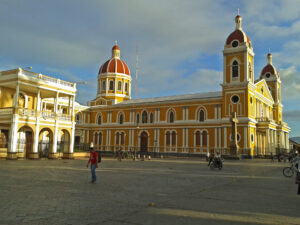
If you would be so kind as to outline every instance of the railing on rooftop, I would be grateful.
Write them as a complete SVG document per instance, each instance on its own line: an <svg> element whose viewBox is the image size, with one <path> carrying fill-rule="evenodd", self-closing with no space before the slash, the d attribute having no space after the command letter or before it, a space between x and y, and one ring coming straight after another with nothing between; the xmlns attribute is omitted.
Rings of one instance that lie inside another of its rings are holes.
<svg viewBox="0 0 300 225"><path fill-rule="evenodd" d="M0 108L0 115L6 115L14 113L13 112L13 108L11 107L7 108Z"/></svg>
<svg viewBox="0 0 300 225"><path fill-rule="evenodd" d="M65 81L55 78L44 75L31 72L30 71L22 70L22 73L27 76L33 77L37 79L45 81L51 83L55 84L59 84L61 85L75 88L77 84Z"/></svg>
<svg viewBox="0 0 300 225"><path fill-rule="evenodd" d="M19 108L18 110L18 114L22 116L30 116L35 117L36 115L36 111L31 109L29 109Z"/></svg>

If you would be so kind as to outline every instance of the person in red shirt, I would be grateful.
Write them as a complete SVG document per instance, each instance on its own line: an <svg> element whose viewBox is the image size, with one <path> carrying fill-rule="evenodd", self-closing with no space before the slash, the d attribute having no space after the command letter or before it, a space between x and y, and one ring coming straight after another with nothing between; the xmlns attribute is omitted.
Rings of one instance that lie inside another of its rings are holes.
<svg viewBox="0 0 300 225"><path fill-rule="evenodd" d="M92 143L91 142L90 151L90 156L87 164L87 168L88 167L90 163L91 167L90 165L92 177L91 183L95 183L96 181L96 173L95 171L97 167L98 169L98 153L94 151L94 148Z"/></svg>

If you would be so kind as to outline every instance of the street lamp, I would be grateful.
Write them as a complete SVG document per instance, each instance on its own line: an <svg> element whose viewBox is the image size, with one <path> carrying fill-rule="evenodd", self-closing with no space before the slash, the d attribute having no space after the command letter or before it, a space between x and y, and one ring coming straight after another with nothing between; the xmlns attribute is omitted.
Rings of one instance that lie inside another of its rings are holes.
<svg viewBox="0 0 300 225"><path fill-rule="evenodd" d="M137 144L135 148L134 149L134 160L136 160L136 148L138 145L138 134L139 124L139 120L137 120L136 131L137 129L137 139L136 137L137 141L136 140Z"/></svg>

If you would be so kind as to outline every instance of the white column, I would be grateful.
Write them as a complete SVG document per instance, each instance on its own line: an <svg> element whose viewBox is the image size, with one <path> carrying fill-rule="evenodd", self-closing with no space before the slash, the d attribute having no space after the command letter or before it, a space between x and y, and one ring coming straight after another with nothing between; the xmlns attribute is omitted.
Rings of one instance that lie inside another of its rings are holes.
<svg viewBox="0 0 300 225"><path fill-rule="evenodd" d="M108 95L108 90L109 86L108 82L108 78L106 78L106 89L105 89L106 91L106 95Z"/></svg>
<svg viewBox="0 0 300 225"><path fill-rule="evenodd" d="M17 83L15 96L14 103L14 107L18 107L18 103L19 91L19 83Z"/></svg>
<svg viewBox="0 0 300 225"><path fill-rule="evenodd" d="M160 130L158 127L157 132L157 143L158 149L160 152Z"/></svg>
<svg viewBox="0 0 300 225"><path fill-rule="evenodd" d="M56 92L55 104L54 109L54 111L57 115L58 111L58 104L59 92Z"/></svg>
<svg viewBox="0 0 300 225"><path fill-rule="evenodd" d="M217 141L218 135L217 128L215 128L214 131L214 138L215 136L214 140L215 138L214 142L215 140L214 144L214 147L216 150L217 146ZM216 110L215 111L216 113Z"/></svg>
<svg viewBox="0 0 300 225"><path fill-rule="evenodd" d="M186 120L189 120L189 107L186 107L186 114L185 117L186 115Z"/></svg>
<svg viewBox="0 0 300 225"><path fill-rule="evenodd" d="M182 128L182 152L185 148L185 128Z"/></svg>
<svg viewBox="0 0 300 225"><path fill-rule="evenodd" d="M69 153L73 153L74 147L74 141L75 137L74 139L75 135L75 122L73 122L72 125L71 133L70 144Z"/></svg>
<svg viewBox="0 0 300 225"><path fill-rule="evenodd" d="M17 151L16 146L17 142L18 124L18 116L15 114L13 114L13 117L10 129L10 139L8 152L15 152Z"/></svg>
<svg viewBox="0 0 300 225"><path fill-rule="evenodd" d="M118 79L114 78L114 94L116 94L117 88L117 80Z"/></svg>
<svg viewBox="0 0 300 225"><path fill-rule="evenodd" d="M222 141L221 136L221 129L223 128L218 128L219 133L218 134L219 141L218 142L218 148L222 149L220 148L222 148L221 145L221 139Z"/></svg>
<svg viewBox="0 0 300 225"><path fill-rule="evenodd" d="M86 143L88 143L89 145L90 141L89 136L90 132L88 129L87 132Z"/></svg>
<svg viewBox="0 0 300 225"><path fill-rule="evenodd" d="M207 134L207 151L209 151L210 144L209 143L209 134Z"/></svg>
<svg viewBox="0 0 300 225"><path fill-rule="evenodd" d="M186 108L184 106L182 109L182 120L183 120L187 119L185 118L185 114Z"/></svg>
<svg viewBox="0 0 300 225"><path fill-rule="evenodd" d="M246 150L247 146L247 138L248 134L247 131L247 127L244 127L244 147Z"/></svg>
<svg viewBox="0 0 300 225"><path fill-rule="evenodd" d="M73 96L72 99L72 117L76 116L75 115L75 96Z"/></svg>
<svg viewBox="0 0 300 225"><path fill-rule="evenodd" d="M271 146L270 139L270 131L268 128L266 131L266 139L267 139L266 143L268 151L268 155L271 151L271 149L270 146L271 148L270 144Z"/></svg>
<svg viewBox="0 0 300 225"><path fill-rule="evenodd" d="M224 127L224 148L227 148L227 127Z"/></svg>
<svg viewBox="0 0 300 225"><path fill-rule="evenodd" d="M35 132L34 141L33 152L36 153L38 152L38 148L39 136L39 116L37 116L36 119L36 123ZM41 108L41 103L40 92L40 88L38 88L37 99L37 106L36 111L39 112Z"/></svg>
<svg viewBox="0 0 300 225"><path fill-rule="evenodd" d="M72 116L72 103L73 101L72 100L73 96L69 96L69 101L68 112L69 116L73 117Z"/></svg>
<svg viewBox="0 0 300 225"><path fill-rule="evenodd" d="M186 142L186 147L190 146L189 145L189 131L188 133L189 129L190 128L186 128L185 132L186 130L186 136L185 134L186 139L185 144Z"/></svg>
<svg viewBox="0 0 300 225"><path fill-rule="evenodd" d="M122 82L123 82L122 85L122 94L124 94L125 90L125 79L123 77Z"/></svg>
<svg viewBox="0 0 300 225"><path fill-rule="evenodd" d="M56 153L57 151L57 146L58 132L58 120L56 120L54 132L53 143L53 153ZM71 134L71 138L72 140L72 136Z"/></svg>

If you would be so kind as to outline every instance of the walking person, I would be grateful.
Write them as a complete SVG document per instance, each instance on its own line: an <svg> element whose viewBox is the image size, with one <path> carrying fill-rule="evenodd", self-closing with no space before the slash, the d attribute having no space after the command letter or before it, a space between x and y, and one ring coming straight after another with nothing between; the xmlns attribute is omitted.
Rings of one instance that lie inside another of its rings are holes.
<svg viewBox="0 0 300 225"><path fill-rule="evenodd" d="M87 169L90 163L90 165L92 178L91 183L95 183L96 181L96 173L95 171L97 167L98 169L98 153L94 151L94 148L93 143L91 143L90 148L90 155L87 165Z"/></svg>
<svg viewBox="0 0 300 225"><path fill-rule="evenodd" d="M298 184L298 190L297 194L300 195L300 153L299 151L297 156L296 154L296 156L292 161L294 164L295 162L295 167L297 168L296 179L296 184Z"/></svg>

